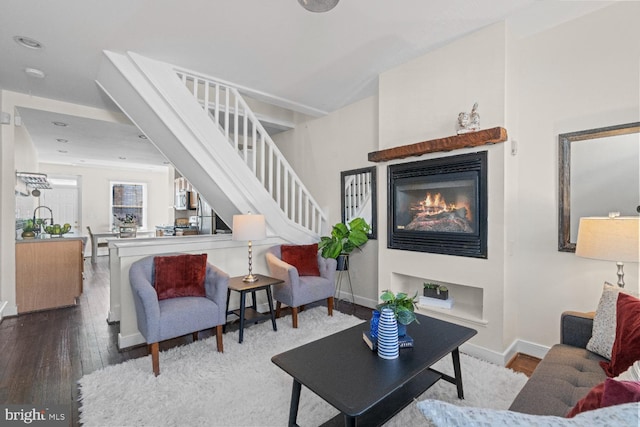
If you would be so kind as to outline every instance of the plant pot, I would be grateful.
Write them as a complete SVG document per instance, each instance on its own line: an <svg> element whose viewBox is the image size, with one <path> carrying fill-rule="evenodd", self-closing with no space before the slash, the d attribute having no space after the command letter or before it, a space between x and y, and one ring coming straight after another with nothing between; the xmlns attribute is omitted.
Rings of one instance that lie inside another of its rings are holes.
<svg viewBox="0 0 640 427"><path fill-rule="evenodd" d="M401 324L403 323L398 322L397 327L398 325L398 335L399 337L403 337L406 335L407 331L407 325Z"/></svg>
<svg viewBox="0 0 640 427"><path fill-rule="evenodd" d="M349 255L340 255L336 258L337 262L337 265L336 270L339 271L344 271L348 270L349 264Z"/></svg>
<svg viewBox="0 0 640 427"><path fill-rule="evenodd" d="M373 310L372 313L372 317L370 321L370 334L372 338L377 338L378 332L378 328L380 317L380 312L377 310Z"/></svg>
<svg viewBox="0 0 640 427"><path fill-rule="evenodd" d="M439 299L443 300L447 300L448 298L448 290L443 291L438 288L423 288L423 295L426 297Z"/></svg>
<svg viewBox="0 0 640 427"><path fill-rule="evenodd" d="M35 237L35 232L31 231L23 231L21 235L23 239L34 239Z"/></svg>

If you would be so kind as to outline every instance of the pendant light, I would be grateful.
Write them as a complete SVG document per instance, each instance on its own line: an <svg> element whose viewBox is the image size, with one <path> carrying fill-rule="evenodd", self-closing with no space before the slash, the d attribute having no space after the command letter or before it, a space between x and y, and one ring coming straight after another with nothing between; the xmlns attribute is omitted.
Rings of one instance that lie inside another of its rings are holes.
<svg viewBox="0 0 640 427"><path fill-rule="evenodd" d="M299 4L304 8L309 11L319 13L330 11L332 9L336 6L339 0L298 0Z"/></svg>

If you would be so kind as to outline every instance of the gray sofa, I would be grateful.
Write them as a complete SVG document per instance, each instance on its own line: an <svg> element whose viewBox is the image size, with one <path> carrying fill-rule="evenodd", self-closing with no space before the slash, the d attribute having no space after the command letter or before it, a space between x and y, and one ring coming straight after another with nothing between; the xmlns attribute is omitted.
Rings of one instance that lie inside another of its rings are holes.
<svg viewBox="0 0 640 427"><path fill-rule="evenodd" d="M509 409L513 411L537 415L547 415L564 416L575 406L577 402L587 394L591 388L605 380L606 376L598 362L608 360L585 349L591 337L594 313L564 312L561 318L561 343L553 346L534 371L531 377L517 396Z"/></svg>

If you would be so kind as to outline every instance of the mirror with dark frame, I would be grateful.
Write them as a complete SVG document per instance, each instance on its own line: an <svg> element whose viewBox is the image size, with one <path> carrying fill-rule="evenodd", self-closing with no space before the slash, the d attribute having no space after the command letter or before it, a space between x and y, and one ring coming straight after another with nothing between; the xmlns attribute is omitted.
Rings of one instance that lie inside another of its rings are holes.
<svg viewBox="0 0 640 427"><path fill-rule="evenodd" d="M575 252L579 221L580 217L593 216L607 216L609 212L619 212L621 216L630 216L637 215L636 211L639 207L640 181L640 168L639 164L640 146L639 140L640 122L567 133L559 135L559 186L558 190L559 202L558 251Z"/></svg>
<svg viewBox="0 0 640 427"><path fill-rule="evenodd" d="M363 168L345 171L341 172L341 202L342 222L348 224L353 218L362 217L371 227L369 235L369 239L377 239L377 201L376 178L376 167Z"/></svg>

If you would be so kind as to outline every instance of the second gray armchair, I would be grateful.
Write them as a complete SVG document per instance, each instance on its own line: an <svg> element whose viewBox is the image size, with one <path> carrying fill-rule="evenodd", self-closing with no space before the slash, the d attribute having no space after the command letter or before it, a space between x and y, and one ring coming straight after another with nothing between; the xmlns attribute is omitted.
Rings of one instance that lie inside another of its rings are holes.
<svg viewBox="0 0 640 427"><path fill-rule="evenodd" d="M335 289L334 281L337 263L335 259L325 259L316 250L317 270L320 275L302 275L296 267L282 260L282 245L272 246L267 251L266 258L271 276L284 281L284 283L273 286L273 297L276 301L276 316L280 317L281 305L285 304L291 308L293 328L298 328L298 313L304 305L325 299L327 300L328 315L332 316Z"/></svg>

